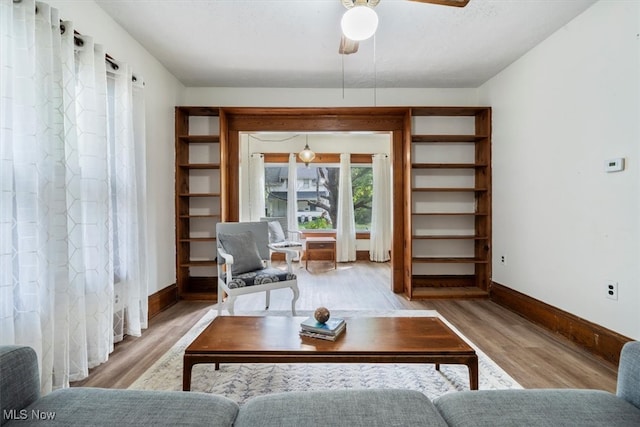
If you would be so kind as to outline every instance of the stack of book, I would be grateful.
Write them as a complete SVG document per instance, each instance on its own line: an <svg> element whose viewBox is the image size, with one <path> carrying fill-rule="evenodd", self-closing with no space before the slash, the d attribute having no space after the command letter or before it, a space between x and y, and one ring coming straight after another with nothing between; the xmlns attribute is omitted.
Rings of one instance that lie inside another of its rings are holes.
<svg viewBox="0 0 640 427"><path fill-rule="evenodd" d="M325 323L318 323L314 317L310 317L300 323L300 336L309 337L333 341L335 341L346 328L346 323L344 319L340 318L331 318Z"/></svg>

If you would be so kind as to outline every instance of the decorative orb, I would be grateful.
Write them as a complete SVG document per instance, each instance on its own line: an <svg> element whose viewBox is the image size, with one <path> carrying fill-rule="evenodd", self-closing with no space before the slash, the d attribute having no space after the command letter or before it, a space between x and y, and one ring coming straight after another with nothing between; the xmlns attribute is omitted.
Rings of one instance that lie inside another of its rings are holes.
<svg viewBox="0 0 640 427"><path fill-rule="evenodd" d="M320 307L315 310L314 317L318 322L323 324L327 322L329 320L330 316L330 312L327 308L323 307Z"/></svg>

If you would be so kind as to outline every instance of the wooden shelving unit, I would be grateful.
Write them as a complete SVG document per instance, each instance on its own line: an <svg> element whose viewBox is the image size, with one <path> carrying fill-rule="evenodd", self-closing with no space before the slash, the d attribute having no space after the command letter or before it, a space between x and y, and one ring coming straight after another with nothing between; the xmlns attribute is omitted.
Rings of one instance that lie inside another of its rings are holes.
<svg viewBox="0 0 640 427"><path fill-rule="evenodd" d="M432 298L471 298L488 296L491 269L491 108L474 107L436 108L412 108L412 119L414 123L408 156L410 160L408 178L411 183L409 192L411 209L407 219L410 226L410 243L407 250L411 268L411 286L408 293L411 299ZM418 127L421 134L415 134Z"/></svg>
<svg viewBox="0 0 640 427"><path fill-rule="evenodd" d="M175 107L175 175L176 247L176 282L180 299L213 300L217 298L216 255L215 223L222 221L221 184L221 146L219 134L219 109L214 107Z"/></svg>
<svg viewBox="0 0 640 427"><path fill-rule="evenodd" d="M408 298L487 297L491 277L491 109L487 107L408 107L347 109L176 107L176 168L175 196L176 204L176 280L180 298L213 300L217 297L215 223L223 221L237 221L239 208L239 135L241 130L284 131L390 131L393 146L394 236L392 247L392 286L395 292L404 292Z"/></svg>

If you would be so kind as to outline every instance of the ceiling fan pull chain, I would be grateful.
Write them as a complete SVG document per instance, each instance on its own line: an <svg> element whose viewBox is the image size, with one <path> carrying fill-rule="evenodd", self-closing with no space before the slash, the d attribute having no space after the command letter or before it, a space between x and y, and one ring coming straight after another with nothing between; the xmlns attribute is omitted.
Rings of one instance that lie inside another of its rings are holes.
<svg viewBox="0 0 640 427"><path fill-rule="evenodd" d="M377 54L376 48L377 44L376 41L377 39L375 34L374 33L373 42L373 72L374 94L374 106L377 106L377 60L376 62L377 57L376 52Z"/></svg>
<svg viewBox="0 0 640 427"><path fill-rule="evenodd" d="M341 60L342 66L342 97L344 101L345 95L345 74L344 61L345 55L343 55L341 56L342 62Z"/></svg>

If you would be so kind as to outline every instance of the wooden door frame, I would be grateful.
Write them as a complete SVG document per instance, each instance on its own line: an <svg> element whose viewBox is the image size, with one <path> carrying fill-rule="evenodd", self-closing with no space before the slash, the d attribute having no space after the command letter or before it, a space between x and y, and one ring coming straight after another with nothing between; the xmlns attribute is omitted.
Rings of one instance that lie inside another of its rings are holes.
<svg viewBox="0 0 640 427"><path fill-rule="evenodd" d="M411 272L410 264L405 267L407 261L405 257L406 213L409 208L406 204L406 188L410 186L406 183L405 166L408 160L407 148L410 144L411 126L411 109L406 107L290 108L222 107L220 111L220 136L222 149L221 166L221 181L225 190L221 199L223 216L225 221L239 221L239 179L232 179L239 176L240 156L240 133L265 131L286 132L389 132L391 136L391 152L393 204L391 266L391 289L397 293L410 290Z"/></svg>

